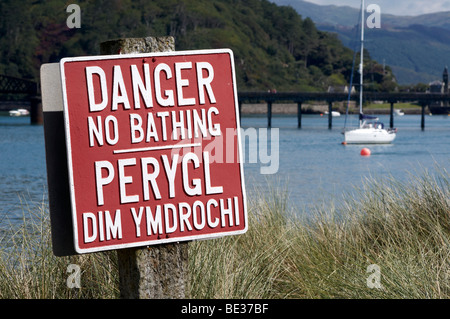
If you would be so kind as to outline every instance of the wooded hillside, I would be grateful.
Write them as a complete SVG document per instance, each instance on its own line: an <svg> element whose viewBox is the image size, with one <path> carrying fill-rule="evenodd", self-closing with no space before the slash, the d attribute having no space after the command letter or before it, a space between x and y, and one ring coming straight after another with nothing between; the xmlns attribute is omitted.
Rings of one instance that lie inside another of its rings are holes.
<svg viewBox="0 0 450 319"><path fill-rule="evenodd" d="M349 82L354 52L342 45L335 35L318 30L310 18L304 19L291 7L280 7L266 0L107 0L86 0L77 2L81 9L81 28L69 29L66 24L68 2L60 0L1 0L0 8L0 74L38 79L40 64L59 61L63 57L99 54L99 44L104 41L124 37L137 37L171 35L175 37L177 50L220 48L231 48L234 52L239 91L254 90L301 91L325 90L331 85L344 85ZM391 90L396 86L389 68L384 75L381 65L367 58L366 76L371 90Z"/></svg>

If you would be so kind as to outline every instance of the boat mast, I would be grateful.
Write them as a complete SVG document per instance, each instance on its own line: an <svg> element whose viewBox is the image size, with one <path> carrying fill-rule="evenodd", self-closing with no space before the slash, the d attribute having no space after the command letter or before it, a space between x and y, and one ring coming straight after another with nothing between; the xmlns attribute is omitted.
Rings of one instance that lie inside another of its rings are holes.
<svg viewBox="0 0 450 319"><path fill-rule="evenodd" d="M363 93L363 73L364 45L364 26L365 20L364 11L365 9L364 0L362 0L361 7L361 49L360 56L361 54L360 61L360 66L359 70L360 74L360 94L359 109L359 113L362 114ZM360 117L360 128L362 125L362 120Z"/></svg>

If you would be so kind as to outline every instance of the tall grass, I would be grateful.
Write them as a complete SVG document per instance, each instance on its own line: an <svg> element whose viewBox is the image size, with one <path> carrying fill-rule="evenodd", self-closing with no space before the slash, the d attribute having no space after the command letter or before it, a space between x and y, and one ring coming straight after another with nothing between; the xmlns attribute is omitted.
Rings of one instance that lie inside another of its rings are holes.
<svg viewBox="0 0 450 319"><path fill-rule="evenodd" d="M289 252L289 237L292 227L289 222L289 217L284 208L286 203L285 192L279 193L274 192L266 196L250 202L249 221L249 230L245 235L230 237L207 241L201 241L190 243L190 286L191 296L197 298L272 298L277 297L274 287L283 275L283 269L286 256Z"/></svg>
<svg viewBox="0 0 450 319"><path fill-rule="evenodd" d="M97 298L115 298L119 296L117 281L117 260L112 252L78 256L58 257L54 256L51 247L51 240L50 223L48 215L48 210L45 204L35 205L25 204L24 206L22 223L13 223L3 220L0 229L0 298L16 299ZM80 288L68 288L67 280L75 277L75 272L68 267L70 264L78 265L80 270Z"/></svg>
<svg viewBox="0 0 450 319"><path fill-rule="evenodd" d="M189 243L189 297L198 298L450 298L450 178L446 171L433 174L425 173L406 182L368 179L365 187L355 191L334 207L320 208L306 217L287 209L287 191L277 189L268 195L251 198L249 205L249 229L247 234ZM0 298L119 298L116 254L112 252L60 258L52 255L50 244L50 234L46 207L31 208L21 227L0 225ZM68 288L66 282L68 277L67 266L72 263L81 267L81 288ZM380 285L375 288L367 283L374 273L366 271L370 265L376 265L379 271L376 278Z"/></svg>
<svg viewBox="0 0 450 319"><path fill-rule="evenodd" d="M293 297L318 298L450 298L450 275L450 193L448 173L444 172L439 176L424 175L420 178L415 178L406 185L393 180L381 182L369 180L366 186L355 195L346 199L341 207L329 214L318 213L316 218L306 229L301 223L290 255L286 263L285 282ZM374 264L380 268L380 289L369 289L367 282L368 276L367 267Z"/></svg>
<svg viewBox="0 0 450 319"><path fill-rule="evenodd" d="M287 211L283 196L286 192L276 192L251 204L249 233L243 236L206 242L197 242L192 244L191 270L192 274L191 289L193 296L201 298L424 298L450 298L450 200L449 175L445 171L435 176L425 173L419 178L413 178L405 184L394 180L377 181L369 178L364 188L345 198L341 205L327 210L318 209L311 217L299 217ZM373 273L366 270L372 265L378 265L380 289L367 284Z"/></svg>

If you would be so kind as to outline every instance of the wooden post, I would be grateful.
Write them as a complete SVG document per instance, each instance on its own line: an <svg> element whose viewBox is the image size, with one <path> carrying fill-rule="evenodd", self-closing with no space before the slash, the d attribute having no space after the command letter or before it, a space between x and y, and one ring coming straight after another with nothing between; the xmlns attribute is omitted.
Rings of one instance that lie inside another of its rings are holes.
<svg viewBox="0 0 450 319"><path fill-rule="evenodd" d="M332 103L330 100L328 110L329 113L328 116L328 128L331 129L332 127Z"/></svg>
<svg viewBox="0 0 450 319"><path fill-rule="evenodd" d="M175 243L151 246L142 248L130 248L117 250L119 271L119 277L120 297L124 299L183 299L186 297L188 268L188 242Z"/></svg>
<svg viewBox="0 0 450 319"><path fill-rule="evenodd" d="M393 128L394 126L394 102L391 102L390 105L390 128Z"/></svg>
<svg viewBox="0 0 450 319"><path fill-rule="evenodd" d="M272 111L272 102L270 101L267 102L268 110L268 125L269 129L271 127Z"/></svg>
<svg viewBox="0 0 450 319"><path fill-rule="evenodd" d="M302 113L301 109L302 105L302 102L298 102L297 105L297 116L298 124L298 128L301 128L302 126Z"/></svg>
<svg viewBox="0 0 450 319"><path fill-rule="evenodd" d="M130 248L117 250L119 270L119 275L120 297L126 299L173 299L177 298L181 299L186 297L188 269L188 242L165 244L139 248ZM161 52L175 51L175 43L173 37L147 37L145 38L128 38L109 41L100 44L100 48L101 54L117 54Z"/></svg>

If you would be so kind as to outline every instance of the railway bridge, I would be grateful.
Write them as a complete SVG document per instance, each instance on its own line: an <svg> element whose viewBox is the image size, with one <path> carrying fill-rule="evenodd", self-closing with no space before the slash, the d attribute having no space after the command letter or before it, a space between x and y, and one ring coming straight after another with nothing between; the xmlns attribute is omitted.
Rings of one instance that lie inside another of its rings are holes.
<svg viewBox="0 0 450 319"><path fill-rule="evenodd" d="M30 120L31 124L42 124L42 106L40 94L38 84L35 82L30 80L4 75L0 75L0 94L10 94L25 95L25 99L29 101L29 106L24 108L29 108L30 114ZM12 106L6 106L2 107L2 111L3 110L9 111Z"/></svg>
<svg viewBox="0 0 450 319"><path fill-rule="evenodd" d="M272 111L272 105L274 102L293 103L297 103L297 109L298 127L301 128L302 114L302 104L311 101L320 101L328 103L328 127L332 129L332 106L333 102L338 102L350 100L359 101L359 93L350 94L346 93L308 92L282 92L278 93L266 92L238 92L239 110L243 103L258 103L265 102L267 105L267 113L268 127L271 127ZM363 97L364 101L387 101L390 105L390 127L394 127L394 103L407 102L416 103L421 106L421 128L425 129L425 108L432 103L441 102L450 102L450 93L428 93L406 92L392 93L366 92Z"/></svg>

